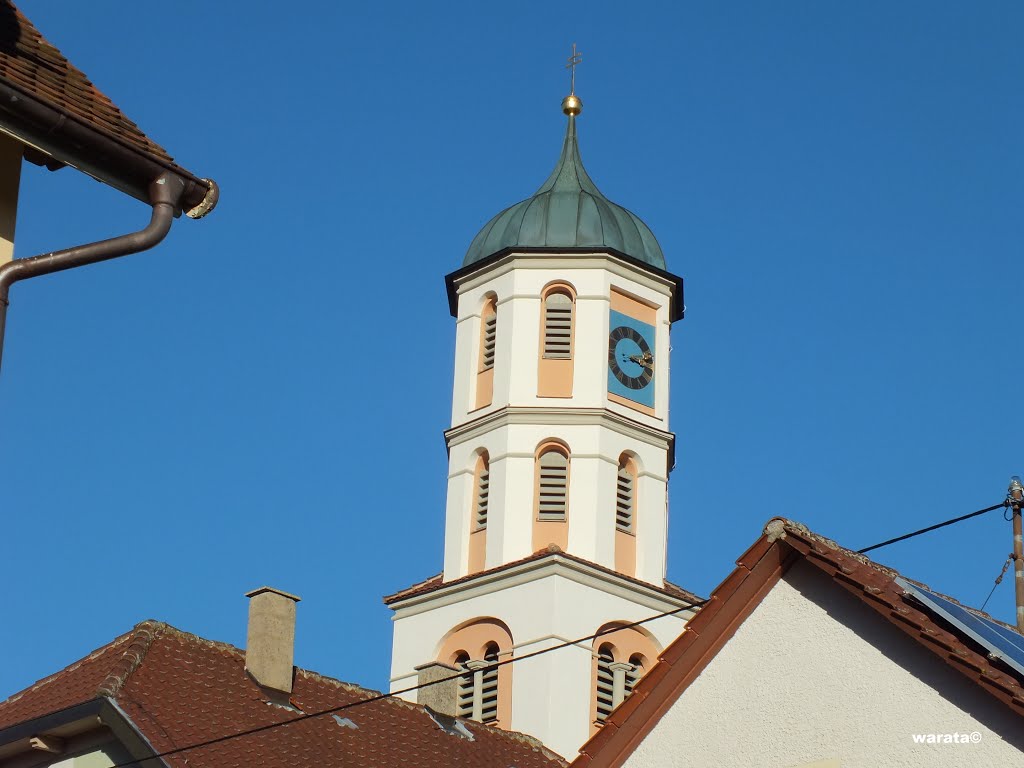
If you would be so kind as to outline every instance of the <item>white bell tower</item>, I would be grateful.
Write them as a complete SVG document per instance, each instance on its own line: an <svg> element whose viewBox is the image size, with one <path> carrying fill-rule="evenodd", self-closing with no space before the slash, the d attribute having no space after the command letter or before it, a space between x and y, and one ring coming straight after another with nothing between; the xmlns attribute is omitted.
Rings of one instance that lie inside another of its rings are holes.
<svg viewBox="0 0 1024 768"><path fill-rule="evenodd" d="M535 195L497 214L474 238L461 268L447 277L450 307L457 323L451 428L446 431L449 461L443 573L385 599L395 613L391 690L467 670L458 684L424 689L409 695L438 709L532 735L569 760L656 659L659 652L682 631L695 596L666 582L667 482L673 463L674 435L668 430L670 327L682 314L682 280L668 272L657 239L638 217L602 196L583 168L575 128L582 102L572 94L562 104L569 123L557 167ZM614 630L599 638L497 668L490 665L602 631ZM670 610L680 612L633 628L615 628Z"/></svg>

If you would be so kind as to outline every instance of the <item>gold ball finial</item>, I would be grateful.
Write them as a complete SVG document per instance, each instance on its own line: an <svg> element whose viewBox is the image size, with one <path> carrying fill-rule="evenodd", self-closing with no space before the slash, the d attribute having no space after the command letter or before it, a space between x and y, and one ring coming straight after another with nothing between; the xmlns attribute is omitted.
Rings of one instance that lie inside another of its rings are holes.
<svg viewBox="0 0 1024 768"><path fill-rule="evenodd" d="M582 110L582 101L575 94L571 94L562 100L562 112L568 116L576 116L580 114Z"/></svg>

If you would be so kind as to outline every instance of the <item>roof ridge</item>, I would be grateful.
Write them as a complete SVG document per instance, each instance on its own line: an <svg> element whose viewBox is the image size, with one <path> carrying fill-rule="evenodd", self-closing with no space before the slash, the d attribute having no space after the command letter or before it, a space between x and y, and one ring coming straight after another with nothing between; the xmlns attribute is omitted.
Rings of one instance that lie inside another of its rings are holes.
<svg viewBox="0 0 1024 768"><path fill-rule="evenodd" d="M170 626L160 621L150 619L139 623L135 626L130 634L130 641L128 645L96 690L96 695L114 698L119 693L133 672L140 666L156 637Z"/></svg>
<svg viewBox="0 0 1024 768"><path fill-rule="evenodd" d="M361 686L356 684L350 683L310 670L299 667L296 667L296 673L319 682L330 684L342 689L357 693L363 693L371 697L385 695L383 692Z"/></svg>
<svg viewBox="0 0 1024 768"><path fill-rule="evenodd" d="M962 602L955 597L935 589L926 583L908 576L898 570L883 564L855 550L848 549L835 541L812 531L804 524L782 517L778 517L770 519L764 529L765 534L783 539L786 533L793 533L803 537L811 542L815 542L842 553L846 556L891 578L899 578L924 589L955 604L973 614L991 621L1015 632L1019 632L1018 628L1003 621L979 608ZM785 533L779 534L779 528L772 525L781 523L781 528Z"/></svg>

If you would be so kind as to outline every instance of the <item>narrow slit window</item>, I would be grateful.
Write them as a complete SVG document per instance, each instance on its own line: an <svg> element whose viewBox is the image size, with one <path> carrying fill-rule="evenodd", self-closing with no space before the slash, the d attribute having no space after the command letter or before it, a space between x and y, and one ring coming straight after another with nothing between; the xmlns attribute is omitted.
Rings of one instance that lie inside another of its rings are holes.
<svg viewBox="0 0 1024 768"><path fill-rule="evenodd" d="M483 340L482 349L481 370L488 370L494 367L496 343L496 309L490 305L483 319Z"/></svg>
<svg viewBox="0 0 1024 768"><path fill-rule="evenodd" d="M544 357L556 359L570 359L572 355L573 300L566 293L556 292L548 295L545 300L544 331Z"/></svg>
<svg viewBox="0 0 1024 768"><path fill-rule="evenodd" d="M635 654L630 660L630 668L625 672L624 689L624 697L627 698L631 695L636 684L644 674L642 658Z"/></svg>
<svg viewBox="0 0 1024 768"><path fill-rule="evenodd" d="M457 709L456 714L460 717L471 719L473 715L474 697L474 680L475 674L471 670L468 664L469 660L468 654L460 654L455 665L464 674L458 679L457 694Z"/></svg>
<svg viewBox="0 0 1024 768"><path fill-rule="evenodd" d="M487 525L489 490L489 464L487 458L483 457L480 461L477 480L477 489L475 503L474 518L476 529L484 529Z"/></svg>
<svg viewBox="0 0 1024 768"><path fill-rule="evenodd" d="M496 646L492 645L486 649L484 660L489 665L483 669L481 676L481 706L480 721L486 723L495 722L498 718L498 669L496 665L498 661L498 650Z"/></svg>
<svg viewBox="0 0 1024 768"><path fill-rule="evenodd" d="M615 707L614 694L614 676L611 667L613 660L611 648L606 645L601 647L598 654L597 665L596 699L597 699L596 716L597 722L603 723Z"/></svg>
<svg viewBox="0 0 1024 768"><path fill-rule="evenodd" d="M566 517L567 499L568 458L557 450L550 450L541 455L539 462L538 517L542 521L564 521Z"/></svg>
<svg viewBox="0 0 1024 768"><path fill-rule="evenodd" d="M627 462L621 462L618 469L616 489L616 526L617 530L629 533L633 533L635 508L635 477Z"/></svg>

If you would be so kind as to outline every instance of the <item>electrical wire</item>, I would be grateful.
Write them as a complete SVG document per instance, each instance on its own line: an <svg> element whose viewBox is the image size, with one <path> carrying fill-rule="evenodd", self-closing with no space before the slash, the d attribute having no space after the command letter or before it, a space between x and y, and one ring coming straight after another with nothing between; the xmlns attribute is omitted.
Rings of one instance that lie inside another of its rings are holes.
<svg viewBox="0 0 1024 768"><path fill-rule="evenodd" d="M970 519L1003 507L1007 506L1008 502L1004 501L996 505L983 509L958 517L894 538L873 545L856 551L861 554L902 541L960 522Z"/></svg>
<svg viewBox="0 0 1024 768"><path fill-rule="evenodd" d="M261 726L176 748L155 754L121 763L114 764L109 768L126 768L137 765L143 760L152 760L225 742L231 740L267 731L276 728L335 713L362 705L383 700L461 678L474 671L458 673L429 682L370 697L335 707L308 713L286 720ZM601 637L621 630L631 628L692 609L704 606L709 600L702 600L626 624L618 624L590 635L488 665L488 670L525 660Z"/></svg>
<svg viewBox="0 0 1024 768"><path fill-rule="evenodd" d="M1002 581L1014 556L1012 554L1007 557L1000 573L996 578L993 586L985 600L979 610L984 611L987 604L993 595L995 590Z"/></svg>
<svg viewBox="0 0 1024 768"><path fill-rule="evenodd" d="M465 677L473 672L461 672L456 674L425 683L374 696L323 710L302 714L297 717L179 747L131 761L115 764L110 768L128 768L136 765L142 760L152 760L206 747L311 719L335 713ZM491 669L519 662L594 639L618 631L631 628L692 609L704 606L709 600L702 600L630 623L619 624L599 632L533 652L494 663L487 667ZM1008 502L1004 502L857 550L861 554L963 521L1008 506ZM1000 582L1008 566L1004 566L1003 573L996 579L996 587Z"/></svg>

